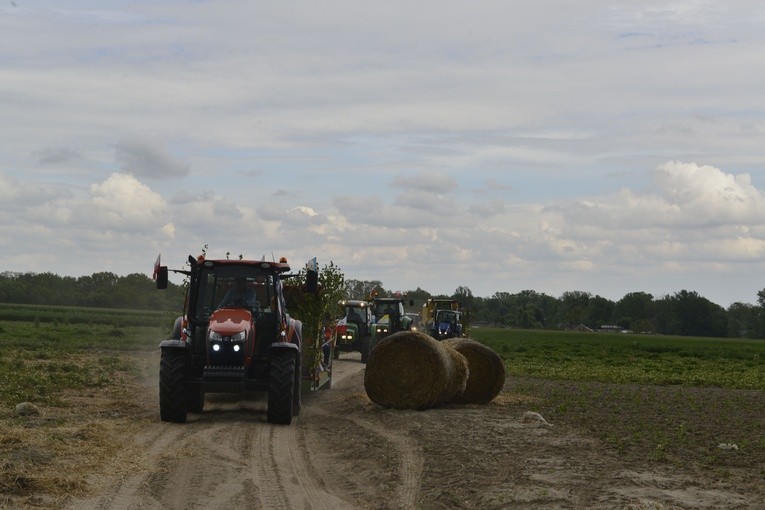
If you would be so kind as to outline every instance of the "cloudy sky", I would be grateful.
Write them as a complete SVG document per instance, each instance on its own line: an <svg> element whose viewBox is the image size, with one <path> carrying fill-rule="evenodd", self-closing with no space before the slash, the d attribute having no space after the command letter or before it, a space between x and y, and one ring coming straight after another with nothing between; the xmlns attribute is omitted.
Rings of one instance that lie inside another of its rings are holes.
<svg viewBox="0 0 765 510"><path fill-rule="evenodd" d="M463 285L479 296L530 289L556 296L575 289L617 300L628 292L643 291L658 297L686 289L726 307L737 301L754 303L765 284L765 7L760 1L438 1L174 0L92 1L0 0L0 270L80 276L102 271L149 274L158 252L166 264L177 268L207 245L209 256L287 257L297 266L315 255L321 265L332 260L349 278L381 280L388 290L422 289L447 295Z"/></svg>

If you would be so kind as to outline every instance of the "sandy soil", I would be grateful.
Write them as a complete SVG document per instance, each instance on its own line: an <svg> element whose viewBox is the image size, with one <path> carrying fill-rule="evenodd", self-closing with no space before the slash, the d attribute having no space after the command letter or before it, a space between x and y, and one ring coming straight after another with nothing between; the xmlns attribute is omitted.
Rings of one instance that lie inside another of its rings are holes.
<svg viewBox="0 0 765 510"><path fill-rule="evenodd" d="M208 395L203 413L191 416L185 425L163 423L158 420L156 380L147 379L133 394L132 412L115 417L121 420L119 446L87 480L87 491L79 497L66 497L60 504L71 510L232 508L251 509L302 509L472 508L589 509L593 508L678 509L765 508L765 479L738 485L735 479L720 480L712 472L705 478L667 463L649 463L622 457L572 425L548 424L527 416L534 399L515 390L512 378L494 402L485 406L453 406L420 412L387 410L370 403L363 389L363 368L357 353L345 353L335 362L333 389L305 395L303 411L291 426L274 426L266 422L266 407L262 395Z"/></svg>

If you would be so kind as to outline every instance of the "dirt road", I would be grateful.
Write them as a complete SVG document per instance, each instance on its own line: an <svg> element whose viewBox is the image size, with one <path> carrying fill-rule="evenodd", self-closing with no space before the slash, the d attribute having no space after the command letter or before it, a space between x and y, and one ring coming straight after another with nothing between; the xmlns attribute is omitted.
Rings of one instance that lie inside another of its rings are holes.
<svg viewBox="0 0 765 510"><path fill-rule="evenodd" d="M161 423L156 415L156 381L146 381L145 416L136 420L132 435L123 438L124 446L89 482L91 496L67 501L66 508L80 510L229 508L246 509L278 509L533 508L613 508L660 509L765 508L765 485L760 478L743 475L722 479L713 473L705 477L692 470L669 464L647 464L623 458L594 439L582 436L576 427L525 420L523 414L533 406L533 398L512 391L512 381L494 402L485 406L453 406L421 412L385 410L370 403L363 389L363 367L357 355L345 354L335 362L333 388L305 396L302 415L290 426L275 426L266 422L266 406L262 397L208 395L204 412L182 425Z"/></svg>
<svg viewBox="0 0 765 510"><path fill-rule="evenodd" d="M312 405L310 394L306 399L305 410L298 421L291 426L276 426L266 422L266 400L259 394L231 395L207 395L204 413L190 416L187 424L148 423L132 438L126 438L126 448L111 462L112 468L94 477L91 483L100 488L98 496L70 501L67 508L83 510L225 508L260 509L304 509L327 510L354 508L351 504L327 491L306 442L306 430L311 420L322 417L321 407ZM336 363L333 383L341 388L348 377L360 372L364 366L358 361L347 361Z"/></svg>

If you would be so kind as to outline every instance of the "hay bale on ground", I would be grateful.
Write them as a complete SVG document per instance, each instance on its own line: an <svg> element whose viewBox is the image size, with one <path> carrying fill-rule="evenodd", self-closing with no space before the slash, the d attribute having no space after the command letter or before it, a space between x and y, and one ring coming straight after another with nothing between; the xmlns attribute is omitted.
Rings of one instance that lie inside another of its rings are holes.
<svg viewBox="0 0 765 510"><path fill-rule="evenodd" d="M506 374L504 363L499 355L487 346L469 338L456 338L444 341L445 344L464 356L467 361L469 372L465 390L454 398L451 402L467 404L487 404L497 396L504 385Z"/></svg>
<svg viewBox="0 0 765 510"><path fill-rule="evenodd" d="M465 357L427 335L418 332L404 331L393 334L379 342L370 354L366 367L364 379L365 390L372 401L381 406L388 408L421 410L439 406L449 402L459 393L463 391L468 377L468 366Z"/></svg>

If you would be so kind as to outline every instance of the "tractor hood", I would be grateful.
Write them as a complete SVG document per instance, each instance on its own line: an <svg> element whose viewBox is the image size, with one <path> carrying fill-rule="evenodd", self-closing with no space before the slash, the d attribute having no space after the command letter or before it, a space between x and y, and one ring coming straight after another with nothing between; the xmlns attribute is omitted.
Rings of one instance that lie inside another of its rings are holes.
<svg viewBox="0 0 765 510"><path fill-rule="evenodd" d="M225 308L214 311L210 318L209 329L225 337L234 335L243 331L249 332L252 322L252 316L251 312L245 309L237 308Z"/></svg>

